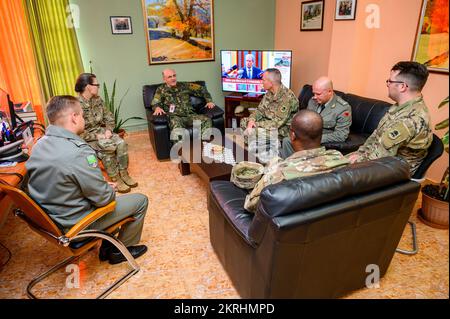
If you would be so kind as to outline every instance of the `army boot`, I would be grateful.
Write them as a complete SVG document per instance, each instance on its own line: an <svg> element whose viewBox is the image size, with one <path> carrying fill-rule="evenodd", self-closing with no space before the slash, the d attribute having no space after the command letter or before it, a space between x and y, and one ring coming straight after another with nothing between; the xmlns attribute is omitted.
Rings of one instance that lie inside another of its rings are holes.
<svg viewBox="0 0 450 319"><path fill-rule="evenodd" d="M118 193L126 193L130 192L131 189L130 188L121 178L119 175L115 175L117 176L112 176L111 179L112 182L116 183Z"/></svg>
<svg viewBox="0 0 450 319"><path fill-rule="evenodd" d="M127 170L120 170L120 176L124 183L130 187L137 187L138 185L138 183L133 180L129 175Z"/></svg>

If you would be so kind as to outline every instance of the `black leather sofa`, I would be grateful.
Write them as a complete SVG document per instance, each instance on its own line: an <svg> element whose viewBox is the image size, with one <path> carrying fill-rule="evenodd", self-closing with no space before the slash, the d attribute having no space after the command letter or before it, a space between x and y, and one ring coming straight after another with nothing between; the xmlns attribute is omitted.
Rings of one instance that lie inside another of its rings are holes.
<svg viewBox="0 0 450 319"><path fill-rule="evenodd" d="M345 154L355 151L361 146L377 127L379 122L392 104L380 100L363 97L356 95L339 91L334 92L349 103L352 109L352 123L349 135L345 142L324 143L324 146L328 149L335 149L340 151ZM311 85L305 85L302 89L299 95L299 99L300 109L306 108L310 99L313 95Z"/></svg>
<svg viewBox="0 0 450 319"><path fill-rule="evenodd" d="M208 197L210 240L216 254L242 298L336 298L366 286L366 280L375 265L379 268L380 278L386 273L418 196L420 185L410 180L409 165L399 158L388 157L373 161L350 165L330 173L286 181L266 187L261 194L261 199L255 214L248 213L243 207L246 192L227 181L211 181Z"/></svg>
<svg viewBox="0 0 450 319"><path fill-rule="evenodd" d="M172 146L172 142L170 140L170 132L167 115L153 116L151 105L156 90L162 83L151 85L143 85L143 99L147 117L149 137L158 160L170 159L170 150ZM224 125L223 110L217 106L211 109L205 108L206 101L202 98L191 96L190 99L194 111L199 114L203 114L211 118L213 127L214 127L224 132ZM205 86L206 85L204 81L195 81L195 83ZM192 137L192 128L188 128L191 135Z"/></svg>

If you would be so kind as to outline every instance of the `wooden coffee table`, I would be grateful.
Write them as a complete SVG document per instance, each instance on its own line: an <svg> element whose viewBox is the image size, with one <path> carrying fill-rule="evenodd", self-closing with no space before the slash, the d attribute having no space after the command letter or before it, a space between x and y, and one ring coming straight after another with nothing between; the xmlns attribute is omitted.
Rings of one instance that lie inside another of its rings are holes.
<svg viewBox="0 0 450 319"><path fill-rule="evenodd" d="M198 164L193 161L193 144L191 143L189 154L181 154L181 161L179 164L179 170L183 176L193 173L197 174L202 180L208 183L214 180L230 180L231 172L233 166L229 164L216 162L209 158L208 160L213 161L210 163L206 163L203 154L203 143L201 143L201 160ZM249 156L247 151L244 146L242 137L239 135L226 135L223 139L222 145L232 145L233 149L233 154L237 162L236 154L244 154L244 160L248 160ZM228 138L228 144L224 142ZM214 143L212 144L220 144L220 142Z"/></svg>

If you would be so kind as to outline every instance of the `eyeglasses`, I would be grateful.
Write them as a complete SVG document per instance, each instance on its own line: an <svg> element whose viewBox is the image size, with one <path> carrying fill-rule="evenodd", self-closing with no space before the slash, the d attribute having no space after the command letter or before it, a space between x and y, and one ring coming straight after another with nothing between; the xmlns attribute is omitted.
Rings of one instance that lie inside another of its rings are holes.
<svg viewBox="0 0 450 319"><path fill-rule="evenodd" d="M408 84L403 81L396 81L388 79L386 81L386 85L389 85L393 83L404 84L405 84L406 87L408 87Z"/></svg>
<svg viewBox="0 0 450 319"><path fill-rule="evenodd" d="M100 84L89 84L92 86L100 87Z"/></svg>

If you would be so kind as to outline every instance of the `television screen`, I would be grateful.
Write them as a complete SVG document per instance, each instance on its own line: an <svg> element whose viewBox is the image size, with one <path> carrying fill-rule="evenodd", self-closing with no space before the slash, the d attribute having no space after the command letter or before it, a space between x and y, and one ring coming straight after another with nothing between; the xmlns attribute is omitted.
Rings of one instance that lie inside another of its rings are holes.
<svg viewBox="0 0 450 319"><path fill-rule="evenodd" d="M269 68L277 68L282 73L282 83L290 89L292 57L292 51L281 51L267 50L263 51L257 50L221 50L222 82L222 90L230 92L255 93L265 93L262 83L262 76L265 70Z"/></svg>

